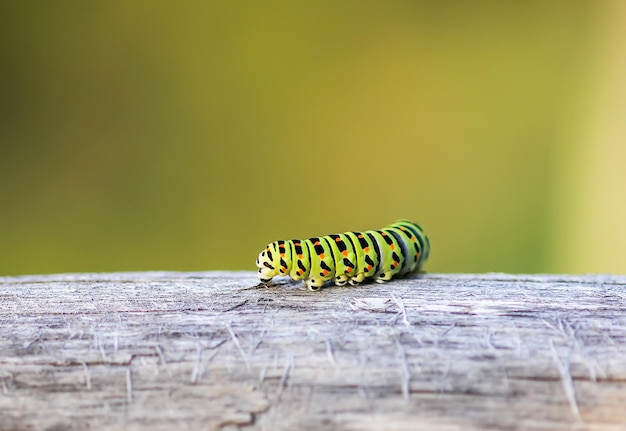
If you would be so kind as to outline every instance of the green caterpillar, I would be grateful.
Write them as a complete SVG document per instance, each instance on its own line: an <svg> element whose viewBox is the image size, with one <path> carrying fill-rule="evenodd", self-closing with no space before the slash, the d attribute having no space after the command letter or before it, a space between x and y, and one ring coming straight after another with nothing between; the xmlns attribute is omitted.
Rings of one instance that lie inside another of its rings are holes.
<svg viewBox="0 0 626 431"><path fill-rule="evenodd" d="M258 275L261 283L270 283L275 276L290 276L294 281L302 280L310 290L318 290L328 281L333 280L336 285L342 286L348 283L356 285L371 277L380 284L396 276L401 276L419 270L427 261L430 251L429 239L419 225L407 220L399 220L383 229L330 235L302 240L279 240L267 245L257 258Z"/></svg>

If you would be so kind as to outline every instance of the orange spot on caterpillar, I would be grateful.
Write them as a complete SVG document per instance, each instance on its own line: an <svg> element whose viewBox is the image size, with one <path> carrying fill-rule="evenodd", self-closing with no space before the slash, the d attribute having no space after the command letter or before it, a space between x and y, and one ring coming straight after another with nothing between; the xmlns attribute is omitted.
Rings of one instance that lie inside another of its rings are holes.
<svg viewBox="0 0 626 431"><path fill-rule="evenodd" d="M394 250L395 249L395 245L393 244L390 245L391 250Z"/></svg>
<svg viewBox="0 0 626 431"><path fill-rule="evenodd" d="M328 271L327 270L323 270L322 273L325 277L328 273Z"/></svg>
<svg viewBox="0 0 626 431"><path fill-rule="evenodd" d="M337 242L341 242L341 238L340 237L336 237L338 238L335 238L336 243Z"/></svg>
<svg viewBox="0 0 626 431"><path fill-rule="evenodd" d="M319 257L322 259L324 259L324 253L320 253L322 254L319 254Z"/></svg>
<svg viewBox="0 0 626 431"><path fill-rule="evenodd" d="M350 267L349 266L346 270L347 273L351 273L352 272L352 268Z"/></svg>
<svg viewBox="0 0 626 431"><path fill-rule="evenodd" d="M302 257L302 254L298 254L297 256L299 260L300 259L301 261Z"/></svg>
<svg viewBox="0 0 626 431"><path fill-rule="evenodd" d="M369 247L365 247L364 250L365 253L369 253Z"/></svg>
<svg viewBox="0 0 626 431"><path fill-rule="evenodd" d="M371 271L372 267L371 265L368 265L367 268L368 271Z"/></svg>
<svg viewBox="0 0 626 431"><path fill-rule="evenodd" d="M321 242L317 241L313 244L316 245L320 245L320 243Z"/></svg>
<svg viewBox="0 0 626 431"><path fill-rule="evenodd" d="M363 236L364 235L360 234L359 233L358 238L363 238Z"/></svg>
<svg viewBox="0 0 626 431"><path fill-rule="evenodd" d="M347 256L348 255L348 251L346 250L345 250L342 252L343 256Z"/></svg>

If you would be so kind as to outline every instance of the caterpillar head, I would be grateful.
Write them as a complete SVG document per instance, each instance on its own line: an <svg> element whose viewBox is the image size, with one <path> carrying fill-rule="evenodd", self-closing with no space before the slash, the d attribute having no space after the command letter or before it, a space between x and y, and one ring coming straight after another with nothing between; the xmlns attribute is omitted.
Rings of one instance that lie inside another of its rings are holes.
<svg viewBox="0 0 626 431"><path fill-rule="evenodd" d="M269 283L275 276L279 275L280 261L280 256L278 250L278 242L273 242L275 243L268 244L264 250L259 254L256 260L256 265L258 269L258 277L262 283Z"/></svg>

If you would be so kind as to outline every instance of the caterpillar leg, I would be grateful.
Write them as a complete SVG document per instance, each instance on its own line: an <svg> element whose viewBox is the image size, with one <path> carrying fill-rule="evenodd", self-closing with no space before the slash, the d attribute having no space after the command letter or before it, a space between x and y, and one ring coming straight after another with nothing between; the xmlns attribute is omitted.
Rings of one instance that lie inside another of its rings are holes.
<svg viewBox="0 0 626 431"><path fill-rule="evenodd" d="M325 283L325 280L321 279L307 279L303 281L310 291L317 291L321 289Z"/></svg>
<svg viewBox="0 0 626 431"><path fill-rule="evenodd" d="M366 277L366 273L364 272L363 272L356 274L354 277L350 278L349 282L352 286L356 286L360 284L364 281Z"/></svg>
<svg viewBox="0 0 626 431"><path fill-rule="evenodd" d="M334 282L336 286L344 286L348 283L349 279L348 277L344 276L340 276L335 278Z"/></svg>
<svg viewBox="0 0 626 431"><path fill-rule="evenodd" d="M273 277L268 278L264 276L260 269L259 268L258 274L259 280L259 284L272 284Z"/></svg>
<svg viewBox="0 0 626 431"><path fill-rule="evenodd" d="M379 275L375 278L375 282L381 284L391 280L394 275L394 274L390 272L388 273L383 273Z"/></svg>

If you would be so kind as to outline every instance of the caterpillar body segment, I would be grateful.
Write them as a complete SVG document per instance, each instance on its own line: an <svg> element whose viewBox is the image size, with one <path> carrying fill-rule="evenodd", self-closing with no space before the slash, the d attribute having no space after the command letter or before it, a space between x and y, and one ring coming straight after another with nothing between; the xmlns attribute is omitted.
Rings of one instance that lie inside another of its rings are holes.
<svg viewBox="0 0 626 431"><path fill-rule="evenodd" d="M333 279L335 274L335 268L334 257L330 243L326 237L320 237L318 238L313 238L308 241L311 253L311 270L308 278L305 278L304 282L310 290L318 290L328 281Z"/></svg>
<svg viewBox="0 0 626 431"><path fill-rule="evenodd" d="M350 285L356 285L373 276L377 269L379 256L377 245L375 246L373 237L361 232L347 232L345 234L351 241L356 257L356 266L354 272L354 276L349 279Z"/></svg>
<svg viewBox="0 0 626 431"><path fill-rule="evenodd" d="M275 276L288 276L297 281L301 279L310 290L318 290L330 280L340 287L347 284L356 285L368 279L383 283L393 278L417 271L422 267L429 257L430 245L428 238L420 226L408 220L399 220L382 229L362 232L347 232L300 240L276 241L268 245L258 256L256 262L259 278L262 283L269 283Z"/></svg>
<svg viewBox="0 0 626 431"><path fill-rule="evenodd" d="M293 256L292 260L288 261L290 268L290 277L296 281L301 280L309 274L310 270L310 254L308 245L300 240L291 240L289 242L291 246L291 256Z"/></svg>
<svg viewBox="0 0 626 431"><path fill-rule="evenodd" d="M377 283L382 283L389 280L401 271L404 258L397 240L393 234L386 229L373 232L373 233L378 243L380 251L380 260L377 273L375 274L374 278Z"/></svg>
<svg viewBox="0 0 626 431"><path fill-rule="evenodd" d="M334 283L339 286L347 284L354 269L354 264L353 264L355 256L354 249L349 242L349 240L345 234L332 234L328 236L328 241L334 258L335 268L335 274Z"/></svg>

